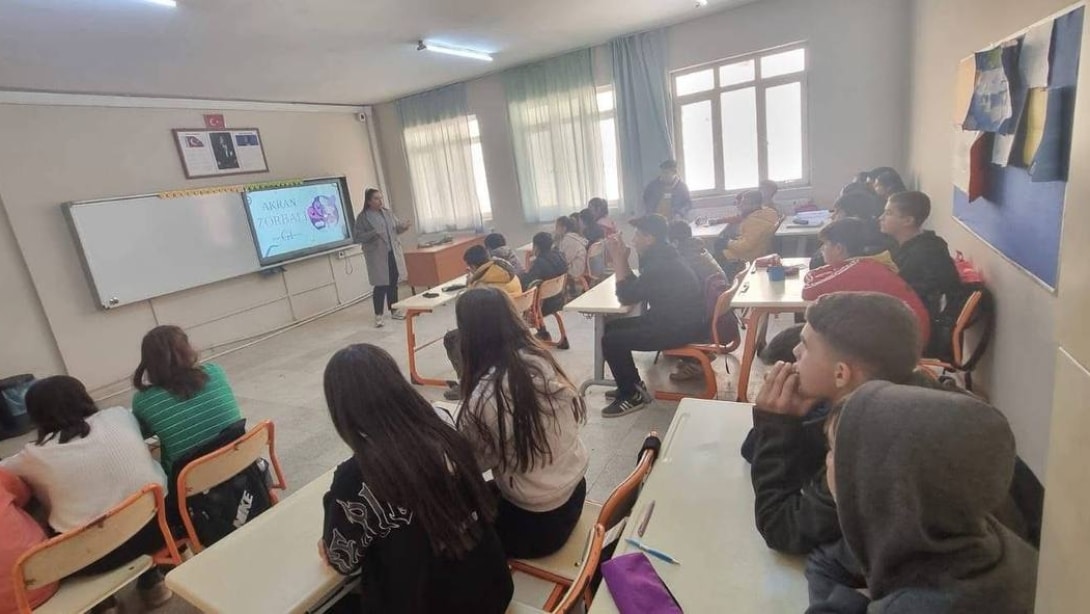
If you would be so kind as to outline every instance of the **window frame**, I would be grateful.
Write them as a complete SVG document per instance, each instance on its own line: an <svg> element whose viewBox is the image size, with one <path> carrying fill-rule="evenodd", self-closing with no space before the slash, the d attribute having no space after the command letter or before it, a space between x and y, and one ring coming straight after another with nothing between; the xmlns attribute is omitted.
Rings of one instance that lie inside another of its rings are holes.
<svg viewBox="0 0 1090 614"><path fill-rule="evenodd" d="M798 42L754 52L738 55L670 72L670 84L673 97L674 133L679 169L683 177L685 172L682 106L708 100L712 107L713 165L715 176L715 188L691 191L694 197L732 195L758 186L740 189L725 189L724 157L721 97L724 93L754 88L756 100L757 152L758 181L768 179L767 89L799 82L800 89L802 177L796 180L777 182L781 189L809 187L812 175L809 132L808 81L812 55L806 42ZM804 51L804 65L801 71L773 77L761 78L761 58L799 49ZM714 86L709 90L683 95L677 94L677 78L707 70L712 70ZM752 60L754 64L754 78L746 82L724 86L720 85L720 67Z"/></svg>
<svg viewBox="0 0 1090 614"><path fill-rule="evenodd" d="M606 121L612 122L613 126L615 166L613 170L617 180L617 198L609 199L607 193L603 194L610 209L619 209L623 196L623 179L621 171L621 162L620 155L621 151L616 112L617 106L615 87L612 83L596 87L596 95L600 96L608 92L613 101L612 106L608 111L603 111L599 105L599 127ZM608 171L606 164L605 153L603 150L603 180L606 181L605 175Z"/></svg>

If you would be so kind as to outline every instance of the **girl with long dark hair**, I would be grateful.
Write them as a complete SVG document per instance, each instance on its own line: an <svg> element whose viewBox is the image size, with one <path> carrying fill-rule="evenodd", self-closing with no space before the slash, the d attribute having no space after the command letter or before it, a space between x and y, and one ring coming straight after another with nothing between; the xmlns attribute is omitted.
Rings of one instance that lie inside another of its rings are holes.
<svg viewBox="0 0 1090 614"><path fill-rule="evenodd" d="M586 493L585 475L589 456L578 435L586 416L585 405L574 386L547 349L538 344L506 294L495 288L471 289L460 297L456 306L457 327L461 334L462 378L462 397L467 400L457 422L459 431L470 441L482 470L492 470L500 498L496 527L509 558L534 558L548 555L562 548L580 516Z"/></svg>
<svg viewBox="0 0 1090 614"><path fill-rule="evenodd" d="M355 241L361 245L367 267L368 277L374 288L372 296L376 327L384 327L384 306L389 308L393 319L404 319L403 315L394 311L393 306L398 300L397 287L399 280L407 276L403 250L399 236L411 227L412 221L401 222L386 205L383 193L375 188L368 188L365 192L363 209L357 217L354 229Z"/></svg>
<svg viewBox="0 0 1090 614"><path fill-rule="evenodd" d="M503 548L492 525L497 510L468 444L403 377L392 357L384 349L361 343L336 352L324 371L324 390L330 416L339 435L352 450L354 456L340 464L325 499L325 518L321 549L326 559L335 570L346 575L361 571L363 612L478 612L484 614L504 612L514 591Z"/></svg>
<svg viewBox="0 0 1090 614"><path fill-rule="evenodd" d="M26 394L27 414L37 429L36 438L18 453L0 462L0 467L24 479L47 512L49 526L55 533L65 533L87 525L151 482L166 490L167 480L163 470L150 454L136 420L127 408L115 407L99 411L81 381L68 376L52 376L34 383ZM76 574L95 574L113 570L142 555L155 553L164 544L156 519L152 520L126 542ZM170 599L172 594L163 583L163 576L154 568L138 577L138 587L147 605L156 606ZM105 610L112 604L106 603L100 609Z"/></svg>
<svg viewBox="0 0 1090 614"><path fill-rule="evenodd" d="M212 363L200 365L197 352L192 347L185 332L177 326L162 325L146 333L141 345L141 360L133 375L132 384L138 390L133 399L133 412L146 432L159 437L161 462L168 476L172 475L173 463L190 451L214 438L229 426L242 419L240 409L222 368Z"/></svg>

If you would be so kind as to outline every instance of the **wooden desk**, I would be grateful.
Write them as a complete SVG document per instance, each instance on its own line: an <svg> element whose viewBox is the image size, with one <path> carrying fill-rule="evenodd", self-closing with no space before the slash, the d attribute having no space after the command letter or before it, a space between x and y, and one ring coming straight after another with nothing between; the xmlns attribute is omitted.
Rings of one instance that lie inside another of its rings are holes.
<svg viewBox="0 0 1090 614"><path fill-rule="evenodd" d="M440 340L436 338L417 346L415 331L415 317L425 313L430 313L436 309L455 300L465 289L445 293L442 288L454 284L464 285L468 279L464 272L423 292L393 304L394 309L404 310L405 316L406 335L411 383L418 385L428 385L446 387L446 380L434 378L427 378L420 375L417 370L416 353ZM433 293L437 297L427 297L423 295Z"/></svg>
<svg viewBox="0 0 1090 614"><path fill-rule="evenodd" d="M748 465L738 451L752 424L750 404L690 399L682 400L663 443L660 455L637 500L622 537L633 537L652 500L656 503L643 538L647 545L661 549L683 563L677 566L648 557L685 612L698 613L730 612L772 614L782 613L798 614L809 605L803 558L783 555L769 549L755 527L754 498ZM610 614L618 612L605 582L598 590L589 614ZM634 551L622 538L614 556Z"/></svg>
<svg viewBox="0 0 1090 614"><path fill-rule="evenodd" d="M407 271L407 280L411 287L431 287L464 273L466 268L463 257L465 251L475 245L483 245L484 235L456 236L452 242L432 247L406 250L404 254Z"/></svg>
<svg viewBox="0 0 1090 614"><path fill-rule="evenodd" d="M324 509L321 501L332 481L332 469L226 537L167 574L166 585L188 603L207 613L265 614L313 612L340 594L349 582L320 559L317 545L322 533Z"/></svg>
<svg viewBox="0 0 1090 614"><path fill-rule="evenodd" d="M808 304L801 296L809 260L805 258L784 258L783 263L787 266L801 265L803 269L797 276L789 277L783 282L769 282L767 269L751 267L732 303L733 308L750 310L747 320L747 330L741 366L739 372L737 400L741 402L748 402L748 385L756 350L757 340L764 337L768 316L775 313L790 312L804 312Z"/></svg>
<svg viewBox="0 0 1090 614"><path fill-rule="evenodd" d="M594 370L593 377L583 382L579 391L582 396L589 386L615 386L615 381L605 379L604 372L604 357L602 353L601 343L607 317L611 316L615 317L630 315L635 307L622 305L616 296L616 275L611 275L586 292L562 307L564 311L570 311L593 316L594 320Z"/></svg>

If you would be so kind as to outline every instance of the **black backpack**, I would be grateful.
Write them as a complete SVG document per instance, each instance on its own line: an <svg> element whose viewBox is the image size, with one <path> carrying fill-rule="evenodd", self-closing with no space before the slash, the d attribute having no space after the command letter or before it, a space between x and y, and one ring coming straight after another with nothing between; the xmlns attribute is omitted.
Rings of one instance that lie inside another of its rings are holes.
<svg viewBox="0 0 1090 614"><path fill-rule="evenodd" d="M198 538L204 547L210 546L271 507L273 502L269 493L267 477L268 465L262 458L226 481L202 493L187 497L186 506ZM228 444L245 434L245 421L240 421L223 430L217 437L186 454L173 465L172 486L176 489L180 472L187 464ZM167 509L177 509L176 493L172 493L175 502Z"/></svg>

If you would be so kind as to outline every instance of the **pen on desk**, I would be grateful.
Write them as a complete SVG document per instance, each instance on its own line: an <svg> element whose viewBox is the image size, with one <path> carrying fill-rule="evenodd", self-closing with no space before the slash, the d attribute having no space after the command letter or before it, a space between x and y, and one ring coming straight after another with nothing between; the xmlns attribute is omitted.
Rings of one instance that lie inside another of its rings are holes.
<svg viewBox="0 0 1090 614"><path fill-rule="evenodd" d="M626 539L626 542L632 546L654 557L669 563L677 565L681 565L681 562L663 551L648 546L639 540L631 537Z"/></svg>
<svg viewBox="0 0 1090 614"><path fill-rule="evenodd" d="M644 516L637 530L637 536L642 538L643 537L648 525L655 506L655 502L653 499L649 504L644 514Z"/></svg>

